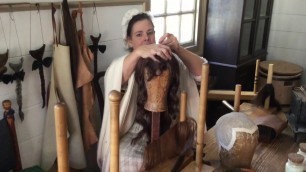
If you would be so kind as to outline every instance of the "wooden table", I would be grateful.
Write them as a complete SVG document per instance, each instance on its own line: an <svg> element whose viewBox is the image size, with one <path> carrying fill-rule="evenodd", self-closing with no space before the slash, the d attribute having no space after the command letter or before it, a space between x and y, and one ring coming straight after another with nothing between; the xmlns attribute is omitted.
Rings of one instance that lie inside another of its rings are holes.
<svg viewBox="0 0 306 172"><path fill-rule="evenodd" d="M252 168L257 172L280 172L285 171L284 168L288 158L287 157L288 153L294 152L298 152L298 143L294 142L293 133L289 126L271 143L259 143L255 151L252 162ZM218 153L218 147L215 136L215 127L210 128L204 137L204 141L206 144L204 151L205 155L204 160L209 161L215 169L215 171L222 171L220 164ZM277 114L281 119L285 119L285 113L279 113ZM243 104L240 106L246 106L240 109L243 111L243 108L249 108L249 104Z"/></svg>

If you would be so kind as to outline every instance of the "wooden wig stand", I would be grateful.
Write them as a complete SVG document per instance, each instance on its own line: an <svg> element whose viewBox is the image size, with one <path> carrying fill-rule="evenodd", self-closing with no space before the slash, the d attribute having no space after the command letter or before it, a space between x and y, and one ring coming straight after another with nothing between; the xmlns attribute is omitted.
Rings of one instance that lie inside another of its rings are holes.
<svg viewBox="0 0 306 172"><path fill-rule="evenodd" d="M206 114L207 94L208 83L209 65L207 64L203 64L202 69L202 75L200 96L199 113L197 136L197 143L196 160L188 164L191 160L184 162L186 168L180 169L183 171L213 171L212 167L208 166L202 164L203 158L204 137L205 125ZM109 97L110 101L111 129L111 141L110 146L111 144L110 154L111 158L110 159L110 172L119 172L119 106L121 98L121 94L117 91L111 91ZM173 167L178 157L168 160L157 166L150 171L166 172L170 172ZM184 121L186 118L185 114L186 104L186 94L182 91L181 98L180 117L180 121ZM192 160L192 157L188 158Z"/></svg>
<svg viewBox="0 0 306 172"><path fill-rule="evenodd" d="M151 142L155 141L159 138L160 132L160 112L152 112L151 123Z"/></svg>
<svg viewBox="0 0 306 172"><path fill-rule="evenodd" d="M207 64L203 64L202 67L201 81L200 94L200 99L198 116L197 125L197 131L196 156L196 160L191 162L189 165L182 170L187 172L190 171L213 171L213 168L209 166L205 165L203 165L203 155L204 141L204 137L206 118L207 105L208 89L208 85L209 69L209 65Z"/></svg>
<svg viewBox="0 0 306 172"><path fill-rule="evenodd" d="M213 167L203 164L203 159L204 137L206 119L207 101L208 86L209 68L209 64L203 64L202 66L200 94L199 110L198 115L197 123L196 154L196 158L194 162L193 157L191 156L187 156L181 166L180 171L184 172L199 171L211 172L214 170ZM150 171L167 172L172 171L175 164L178 158L179 157L175 157L160 164ZM184 121L186 118L186 113L185 115L186 107L186 95L183 91L181 94L180 115L180 122Z"/></svg>
<svg viewBox="0 0 306 172"><path fill-rule="evenodd" d="M16 160L16 164L13 170L15 172L22 170L22 167L20 154L18 142L17 137L15 126L14 119L10 117L9 118L8 116L7 121L9 128L11 137L13 141L13 144L14 152Z"/></svg>
<svg viewBox="0 0 306 172"><path fill-rule="evenodd" d="M151 121L151 142L152 142L158 139L160 134L160 113L166 111L167 111L167 97L170 84L171 69L168 67L167 69L161 72L162 71L157 71L155 72L160 74L158 75L157 75L149 80L148 68L145 68L144 75L145 84L147 92L147 100L144 106L144 110L145 109L152 112Z"/></svg>
<svg viewBox="0 0 306 172"><path fill-rule="evenodd" d="M10 136L12 140L14 153L15 161L15 165L13 169L14 172L21 171L22 169L21 159L20 154L18 143L17 135L15 125L15 121L14 114L15 112L11 107L12 104L10 100L4 100L2 103L4 111L3 115L6 120L7 124L8 124ZM1 139L3 139L2 137Z"/></svg>

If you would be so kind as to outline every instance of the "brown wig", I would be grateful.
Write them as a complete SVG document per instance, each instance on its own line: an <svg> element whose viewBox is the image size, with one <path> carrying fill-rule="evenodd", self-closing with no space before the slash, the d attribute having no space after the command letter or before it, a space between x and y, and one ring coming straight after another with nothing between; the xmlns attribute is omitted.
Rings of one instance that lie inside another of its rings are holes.
<svg viewBox="0 0 306 172"><path fill-rule="evenodd" d="M139 123L143 128L138 134L132 141L132 144L134 144L145 134L147 135L150 141L151 125L151 112L143 108L147 99L147 92L145 84L144 75L144 69L147 68L148 70L148 76L149 74L148 80L150 80L158 75L168 68L169 65L171 69L170 84L167 95L167 102L168 110L162 113L160 117L160 135L164 133L167 129L168 130L173 120L175 120L179 111L178 105L179 103L179 99L177 94L179 85L179 66L178 62L174 56L172 56L171 60L167 61L162 59L159 57L156 58L161 62L156 62L149 58L145 59L141 58L138 62L136 66L135 73L135 80L138 85L137 108L136 117L135 122Z"/></svg>

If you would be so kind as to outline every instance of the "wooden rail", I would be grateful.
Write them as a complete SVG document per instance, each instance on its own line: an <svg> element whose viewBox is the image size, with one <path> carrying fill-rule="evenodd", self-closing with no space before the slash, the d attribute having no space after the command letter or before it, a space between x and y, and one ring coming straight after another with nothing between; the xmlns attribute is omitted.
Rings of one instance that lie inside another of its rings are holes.
<svg viewBox="0 0 306 172"><path fill-rule="evenodd" d="M147 0L98 0L94 1L88 0L86 1L78 1L68 2L70 8L77 8L79 2L82 2L82 7L98 7L111 6L132 5L143 5L144 9L146 10L150 9L150 5ZM2 5L0 1L0 12L24 11L37 10L38 7L39 9L40 10L46 10L51 9L51 2L28 3L20 2L22 3L2 3ZM62 2L54 2L54 7L59 9Z"/></svg>

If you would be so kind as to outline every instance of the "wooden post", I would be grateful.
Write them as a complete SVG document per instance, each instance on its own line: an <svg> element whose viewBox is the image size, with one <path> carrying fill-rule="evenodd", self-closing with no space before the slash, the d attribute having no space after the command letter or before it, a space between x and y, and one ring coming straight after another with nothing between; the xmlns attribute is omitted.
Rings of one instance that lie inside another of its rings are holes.
<svg viewBox="0 0 306 172"><path fill-rule="evenodd" d="M268 84L272 84L273 72L273 64L269 64L268 70L267 83ZM270 96L266 98L264 104L264 109L269 109L270 105Z"/></svg>
<svg viewBox="0 0 306 172"><path fill-rule="evenodd" d="M58 103L54 106L55 120L56 135L57 155L57 159L58 171L61 172L69 172L69 160L68 147L67 128L67 120L66 105L63 103Z"/></svg>
<svg viewBox="0 0 306 172"><path fill-rule="evenodd" d="M253 93L256 94L257 90L258 75L258 71L259 65L260 60L258 58L256 61L255 73L254 82Z"/></svg>
<svg viewBox="0 0 306 172"><path fill-rule="evenodd" d="M180 97L180 122L184 122L186 119L186 105L187 95L186 91L182 91Z"/></svg>
<svg viewBox="0 0 306 172"><path fill-rule="evenodd" d="M240 84L236 84L235 89L234 105L234 112L239 112L240 105L241 91L241 86Z"/></svg>
<svg viewBox="0 0 306 172"><path fill-rule="evenodd" d="M201 83L200 90L200 94L199 111L198 118L197 137L196 157L197 170L200 171L202 171L203 150L204 134L204 130L206 118L206 112L207 106L206 108L207 102L208 83L209 69L209 63L208 65L207 63L202 65Z"/></svg>
<svg viewBox="0 0 306 172"><path fill-rule="evenodd" d="M158 139L160 135L160 112L152 112L151 115L151 130L152 128L151 135L151 142L158 140Z"/></svg>
<svg viewBox="0 0 306 172"><path fill-rule="evenodd" d="M16 130L15 125L14 118L12 117L7 117L7 122L9 127L10 133L13 143L14 155L16 159L16 163L13 169L14 172L17 171L22 171L22 165L21 160L19 147L18 142ZM2 137L1 139L3 139Z"/></svg>
<svg viewBox="0 0 306 172"><path fill-rule="evenodd" d="M114 90L109 93L110 107L110 172L119 172L119 108L121 97L121 93L117 91Z"/></svg>

